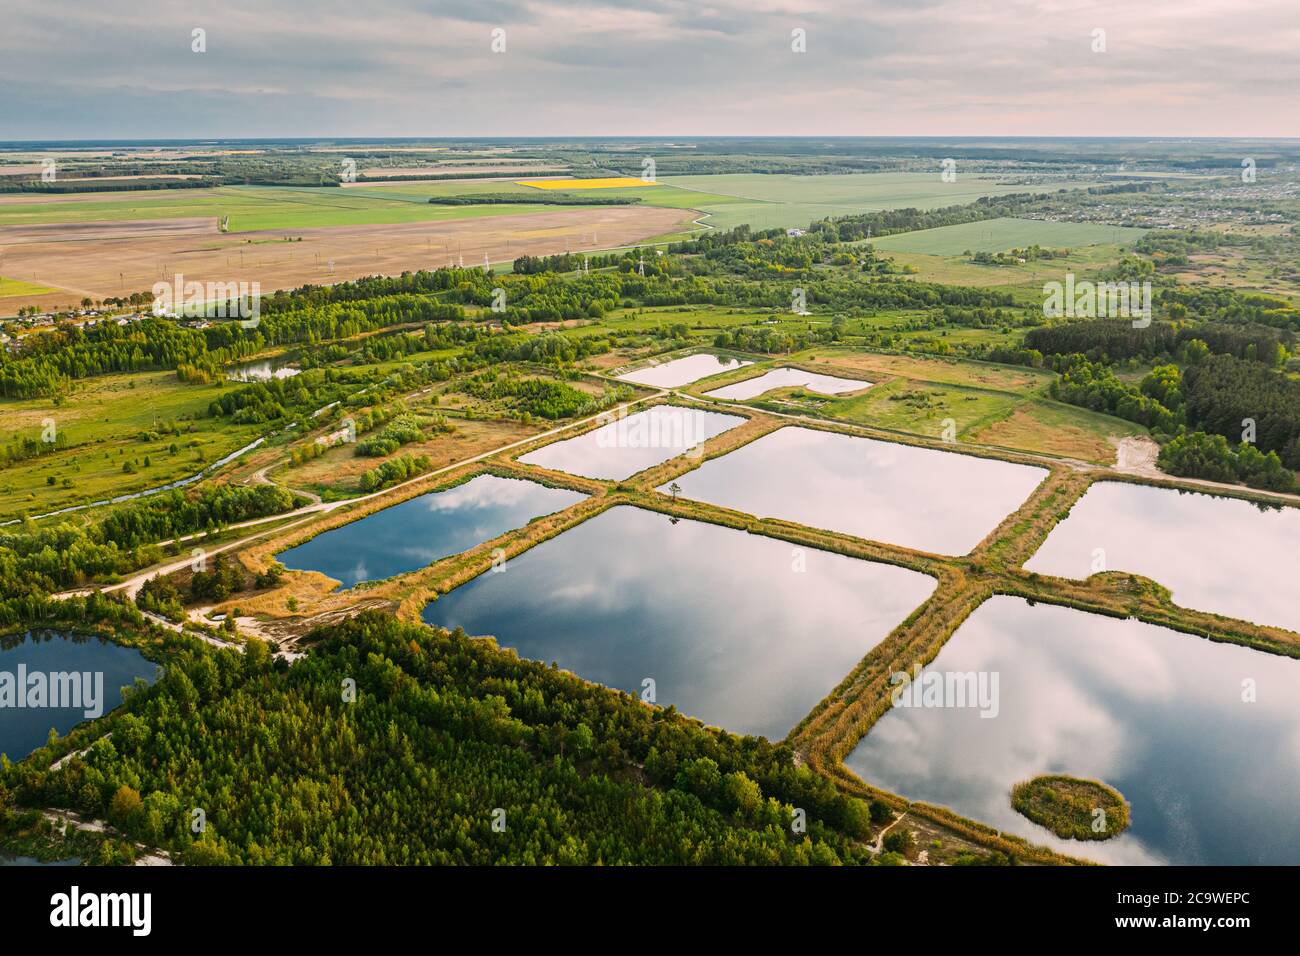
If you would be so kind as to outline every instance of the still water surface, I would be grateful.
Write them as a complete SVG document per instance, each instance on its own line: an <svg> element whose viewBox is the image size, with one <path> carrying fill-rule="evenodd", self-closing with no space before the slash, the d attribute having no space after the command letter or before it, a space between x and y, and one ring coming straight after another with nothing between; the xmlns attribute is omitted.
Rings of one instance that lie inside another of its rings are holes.
<svg viewBox="0 0 1300 956"><path fill-rule="evenodd" d="M422 568L442 558L457 554L527 523L534 518L560 511L584 499L581 493L552 488L529 481L482 475L456 487L416 497L319 535L305 543L276 555L278 560L292 570L319 571L349 587L368 580L378 580Z"/></svg>
<svg viewBox="0 0 1300 956"><path fill-rule="evenodd" d="M847 558L701 522L680 520L628 506L617 506L511 560L500 573L488 572L426 606L423 618L429 623L492 637L528 658L557 663L585 678L641 696L648 678L654 681L655 700L737 733L782 737L932 591L934 580L909 570Z"/></svg>
<svg viewBox="0 0 1300 956"><path fill-rule="evenodd" d="M86 719L88 710L107 714L121 703L121 687L132 685L137 677L152 681L156 674L156 666L135 649L94 637L72 636L58 632L33 632L4 639L0 644L0 685L4 688L0 698L0 751L16 762L44 744L52 727L62 735ZM15 706L20 693L24 703L40 702L31 695L34 674L42 674L48 687L51 673L83 674L81 707L53 707L48 705L57 702L52 695L45 698L45 706Z"/></svg>
<svg viewBox="0 0 1300 956"><path fill-rule="evenodd" d="M292 377L301 373L301 369L288 364L291 360L287 358L256 360L232 366L227 369L227 378L234 381L251 382L267 381Z"/></svg>
<svg viewBox="0 0 1300 956"><path fill-rule="evenodd" d="M619 481L648 468L680 455L703 442L744 422L743 417L670 405L660 405L618 419L577 437L552 443L520 457L520 462L590 478Z"/></svg>
<svg viewBox="0 0 1300 956"><path fill-rule="evenodd" d="M808 372L793 368L783 367L752 378L705 393L708 397L733 400L746 400L778 388L800 387L823 394L836 395L857 391L869 387L872 383L867 381Z"/></svg>
<svg viewBox="0 0 1300 956"><path fill-rule="evenodd" d="M893 708L882 717L845 763L867 781L913 799L931 802L1069 854L1111 863L1236 864L1295 864L1300 858L1300 816L1295 805L1300 789L1300 662L1229 644L1219 644L1160 627L1000 596L987 601L957 630L928 671L998 673L998 715L984 719L975 708ZM1040 775L1057 773L1100 780L1119 790L1131 806L1131 827L1112 841L1063 841L1015 812L1009 803L1012 784ZM1255 702L1243 701L1243 681L1254 681Z"/></svg>
<svg viewBox="0 0 1300 956"><path fill-rule="evenodd" d="M1091 486L1064 521L1060 522L1025 567L1041 573L1083 579L1098 570L1126 571L1146 576L1169 588L1176 604L1300 632L1300 508L1263 508L1239 499L1117 482L1100 482Z"/></svg>
<svg viewBox="0 0 1300 956"><path fill-rule="evenodd" d="M791 426L784 427L676 479L683 497L729 507L761 517L772 517L934 553L961 554L969 552L1008 514L1018 508L1046 474L1046 469Z"/></svg>
<svg viewBox="0 0 1300 956"><path fill-rule="evenodd" d="M710 353L699 353L669 361L658 365L642 368L620 375L619 379L658 388L673 388L692 383L704 378L753 364L748 361L743 361Z"/></svg>

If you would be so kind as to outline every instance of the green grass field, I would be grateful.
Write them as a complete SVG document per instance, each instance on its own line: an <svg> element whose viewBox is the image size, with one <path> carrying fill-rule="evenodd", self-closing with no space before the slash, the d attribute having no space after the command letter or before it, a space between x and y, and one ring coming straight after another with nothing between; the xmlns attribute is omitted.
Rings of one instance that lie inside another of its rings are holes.
<svg viewBox="0 0 1300 956"><path fill-rule="evenodd" d="M1061 280L1067 271L1082 277L1112 265L1123 255L1125 249L1122 245L1105 244L1073 247L1069 256L1061 259L1037 260L1021 264L1001 265L978 264L961 255L943 256L881 248L876 251L899 265L910 266L916 270L914 277L918 280L973 287L998 287L1013 294L1025 305L1042 304L1042 284L1049 280Z"/></svg>
<svg viewBox="0 0 1300 956"><path fill-rule="evenodd" d="M1107 464L1114 462L1114 447L1110 439L1146 433L1145 429L1119 419L1053 401L1042 394L1048 373L1004 369L979 363L957 361L940 367L935 375L931 360L884 357L878 371L899 376L886 378L862 396L827 401L820 411L837 419L930 437L941 437L949 419L954 424L957 440ZM1005 388L980 387L961 383L995 381ZM850 358L840 363L841 367L858 367ZM947 379L942 382L914 376L918 374ZM826 357L835 362L833 352Z"/></svg>
<svg viewBox="0 0 1300 956"><path fill-rule="evenodd" d="M57 292L58 290L37 283L0 276L0 298L19 296L28 296L39 295Z"/></svg>
<svg viewBox="0 0 1300 956"><path fill-rule="evenodd" d="M801 363L833 365L827 372L846 371L877 382L888 377L900 377L933 383L1011 392L1021 395L1045 394L1046 387L1056 376L1052 371L1021 366L1010 366L925 355L862 351L857 349L821 347L797 353L793 358Z"/></svg>
<svg viewBox="0 0 1300 956"><path fill-rule="evenodd" d="M664 177L662 183L701 193L722 195L728 202L707 202L695 207L709 214L708 225L725 230L747 222L756 228L807 227L812 221L885 209L911 207L928 209L968 203L981 197L1028 192L1045 192L1065 187L1082 188L1096 183L1088 182L1058 181L1039 186L999 184L995 179L960 176L953 184L941 181L938 169L933 173L866 173L802 176L795 175L735 174Z"/></svg>
<svg viewBox="0 0 1300 956"><path fill-rule="evenodd" d="M73 201L0 203L0 227L51 223L228 217L231 233L450 220L539 212L548 207L535 204L466 206L429 205L428 197L497 193L536 196L538 191L508 180L451 183L439 182L375 185L346 188L233 186L210 189L153 191L91 196ZM724 229L747 223L759 229L801 227L823 218L904 206L927 208L966 203L982 196L1031 191L1036 187L1000 184L990 178L961 178L955 183L943 183L937 174L886 173L809 176L748 174L668 177L655 186L601 190L603 198L636 198L651 206L700 210L708 227ZM1058 182L1038 189L1090 185ZM550 197L561 200L578 192L556 191ZM989 248L1008 248L1021 242L1013 239ZM968 246L955 239L960 251ZM1099 231L1106 227L1078 226Z"/></svg>
<svg viewBox="0 0 1300 956"><path fill-rule="evenodd" d="M943 355L960 345L978 348L1009 346L1019 342L1022 333L1014 328L1005 331L997 328L942 328L934 330L905 330L897 333L901 340L926 345L925 351Z"/></svg>
<svg viewBox="0 0 1300 956"><path fill-rule="evenodd" d="M537 205L441 206L412 201L410 195L385 197L377 190L356 191L338 188L278 188L241 186L204 190L154 191L115 198L65 202L0 204L0 227L48 223L230 217L230 232L453 220L538 212Z"/></svg>
<svg viewBox="0 0 1300 956"><path fill-rule="evenodd" d="M1110 439L1148 435L1148 431L1140 426L1115 417L1048 400L1038 400L1017 405L1006 419L973 428L969 439L986 444L1037 451L1064 457L1113 465L1115 459L1115 447Z"/></svg>
<svg viewBox="0 0 1300 956"><path fill-rule="evenodd" d="M958 440L968 440L972 432L1007 417L1018 402L1014 395L960 387L918 382L910 379L895 379L875 386L862 396L835 401L830 413L839 419L940 438L947 418L955 421Z"/></svg>
<svg viewBox="0 0 1300 956"><path fill-rule="evenodd" d="M1047 396L1047 386L1056 375L1047 370L925 355L876 352L844 347L817 347L792 356L805 366L822 367L827 374L842 374L878 383L864 395L827 401L819 411L837 418L934 437L941 434L945 417L954 419L959 440L1107 464L1114 462L1113 438L1146 434L1143 428L1123 420L1054 401Z"/></svg>
<svg viewBox="0 0 1300 956"><path fill-rule="evenodd" d="M53 453L0 467L0 520L40 513L158 486L191 474L258 437L264 426L233 426L219 419L202 417L213 398L232 385L190 385L179 382L173 372L148 372L105 376L82 381L67 400L55 407L46 399L0 401L0 442L8 446L16 437L39 437L43 420L51 418L70 446ZM174 421L181 427L181 436L160 432L163 426ZM124 473L123 464L131 460L136 473Z"/></svg>
<svg viewBox="0 0 1300 956"><path fill-rule="evenodd" d="M942 256L961 256L967 251L996 253L1035 245L1056 249L1102 244L1131 244L1145 234L1146 230L1091 223L1058 222L1012 218L1001 218L892 235L872 240L875 249L890 252L897 251Z"/></svg>

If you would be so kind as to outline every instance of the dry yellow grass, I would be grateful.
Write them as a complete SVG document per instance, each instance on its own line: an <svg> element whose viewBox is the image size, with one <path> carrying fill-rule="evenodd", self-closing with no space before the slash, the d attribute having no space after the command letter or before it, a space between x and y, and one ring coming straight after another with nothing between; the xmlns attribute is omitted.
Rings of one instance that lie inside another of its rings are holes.
<svg viewBox="0 0 1300 956"><path fill-rule="evenodd" d="M1116 456L1116 446L1099 434L1080 427L1049 420L1033 405L1026 403L1016 408L1008 417L977 430L970 435L971 440L984 444L1025 449L1062 457L1105 464L1114 464Z"/></svg>

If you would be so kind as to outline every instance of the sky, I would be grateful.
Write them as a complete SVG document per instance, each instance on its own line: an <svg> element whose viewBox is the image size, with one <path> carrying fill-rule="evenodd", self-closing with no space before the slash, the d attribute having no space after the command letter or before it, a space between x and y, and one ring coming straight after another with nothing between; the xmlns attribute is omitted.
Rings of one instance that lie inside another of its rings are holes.
<svg viewBox="0 0 1300 956"><path fill-rule="evenodd" d="M458 3L402 0L4 0L0 50L0 140L351 136L977 136L1299 136L1300 121L1300 0L1000 0L667 0L462 0ZM205 52L196 52L195 30L204 30Z"/></svg>

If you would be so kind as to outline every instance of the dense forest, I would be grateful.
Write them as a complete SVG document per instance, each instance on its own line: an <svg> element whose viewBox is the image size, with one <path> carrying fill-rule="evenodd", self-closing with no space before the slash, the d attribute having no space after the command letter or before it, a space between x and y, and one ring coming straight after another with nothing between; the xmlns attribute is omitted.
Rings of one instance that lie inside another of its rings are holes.
<svg viewBox="0 0 1300 956"><path fill-rule="evenodd" d="M1234 448L1222 435L1211 435L1199 431L1180 433L1160 449L1158 463L1161 469L1173 475L1225 482L1240 482L1253 487L1284 492L1295 492L1297 485L1294 472L1286 468L1275 451L1264 453L1248 442L1242 442Z"/></svg>
<svg viewBox="0 0 1300 956"><path fill-rule="evenodd" d="M1014 297L1005 292L900 280L884 274L865 282L817 266L838 257L873 270L877 264L869 250L841 254L817 235L793 238L782 235L751 241L746 230L737 230L699 256L646 255L639 250L591 258L593 266L614 271L567 277L550 270L576 268L575 257L523 258L519 275L493 275L481 269L446 269L364 279L325 288L310 286L261 298L258 326L244 329L238 321L217 321L202 329L185 327L165 318L148 317L121 325L111 320L87 326L68 323L23 337L18 351L0 351L0 397L52 397L66 392L74 380L114 372L175 369L183 380L203 384L220 378L225 365L275 347L330 342L401 325L446 327L467 318L466 306L475 307L505 325L596 319L621 306L724 305L789 311L796 283L810 303L836 310L930 309L938 307L998 308L1015 306ZM410 345L396 338L383 346L391 357Z"/></svg>
<svg viewBox="0 0 1300 956"><path fill-rule="evenodd" d="M1024 345L1046 355L1082 354L1091 361L1112 362L1134 357L1153 358L1168 354L1177 344L1177 329L1168 323L1155 323L1145 328L1136 328L1130 320L1100 319L1070 321L1029 329L1024 336Z"/></svg>
<svg viewBox="0 0 1300 956"><path fill-rule="evenodd" d="M0 771L0 801L61 806L112 822L129 836L174 850L185 863L377 864L602 863L866 863L872 858L861 843L889 811L840 794L830 782L796 765L788 747L706 730L697 722L454 633L371 613L313 634L311 654L289 667L254 640L244 654L176 640L163 676L151 687L137 689L102 728L113 732L53 773L42 756ZM193 808L203 809L206 825L197 835L191 825ZM796 808L806 816L806 829L794 825Z"/></svg>
<svg viewBox="0 0 1300 956"><path fill-rule="evenodd" d="M1170 440L1160 454L1160 466L1174 475L1243 483L1262 489L1288 491L1296 486L1294 471L1300 468L1300 382L1286 370L1296 340L1288 324L1259 320L1270 318L1258 296L1220 289L1170 292L1162 297L1162 308L1179 319L1136 328L1131 322L1103 319L1064 322L1028 329L1023 338L1026 351L999 349L988 358L1050 367L1061 373L1048 387L1053 398L1144 424ZM1141 361L1153 365L1137 386L1119 377L1116 367L1138 368Z"/></svg>
<svg viewBox="0 0 1300 956"><path fill-rule="evenodd" d="M424 436L424 432L418 421L412 415L398 415L371 437L357 443L355 450L355 455L367 457L383 457L391 454L404 444L420 441Z"/></svg>
<svg viewBox="0 0 1300 956"><path fill-rule="evenodd" d="M1108 365L1090 362L1081 355L1074 355L1065 363L1059 378L1050 382L1049 393L1053 398L1139 423L1153 429L1170 433L1180 422L1178 415L1152 396L1120 380Z"/></svg>
<svg viewBox="0 0 1300 956"><path fill-rule="evenodd" d="M262 315L256 328L244 328L236 321L214 323L205 329L186 328L167 318L148 317L121 325L111 320L83 326L71 322L23 337L19 351L0 350L0 398L52 397L66 391L71 381L115 372L182 369L182 380L208 382L220 377L223 366L275 346L318 342L353 336L398 324L437 322L464 318L462 307L414 295L393 295L355 303L312 306Z"/></svg>
<svg viewBox="0 0 1300 956"><path fill-rule="evenodd" d="M1289 468L1300 469L1300 381L1253 361L1239 359L1229 355L1218 355L1185 369L1182 386L1188 424L1239 442L1254 423L1252 442L1263 452L1275 451Z"/></svg>

